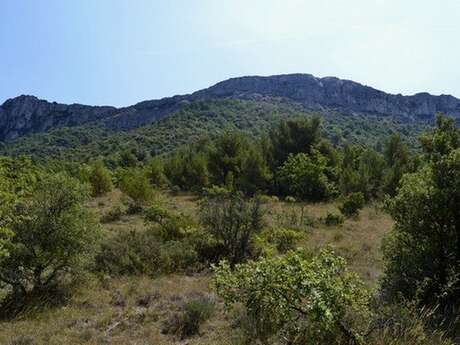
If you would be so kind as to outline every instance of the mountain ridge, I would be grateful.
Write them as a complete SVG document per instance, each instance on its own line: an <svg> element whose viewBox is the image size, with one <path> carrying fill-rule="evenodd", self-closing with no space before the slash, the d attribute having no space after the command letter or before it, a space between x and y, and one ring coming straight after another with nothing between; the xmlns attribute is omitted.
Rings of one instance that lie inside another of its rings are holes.
<svg viewBox="0 0 460 345"><path fill-rule="evenodd" d="M118 108L109 106L93 106L78 104L63 104L39 99L34 96L22 95L5 101L0 107L0 141L10 141L28 134L44 132L55 128L76 126L91 123L115 130L127 130L152 123L179 109L183 104L216 99L238 99L255 101L260 100L269 101L273 99L300 104L305 110L336 110L348 114L366 114L394 116L404 121L431 122L438 111L453 116L459 123L460 117L460 100L450 95L441 95L437 96L424 92L411 95L392 94L349 80L332 77L317 78L310 74L298 74L267 76L247 76L228 79L207 88L188 94L143 101L130 106Z"/></svg>

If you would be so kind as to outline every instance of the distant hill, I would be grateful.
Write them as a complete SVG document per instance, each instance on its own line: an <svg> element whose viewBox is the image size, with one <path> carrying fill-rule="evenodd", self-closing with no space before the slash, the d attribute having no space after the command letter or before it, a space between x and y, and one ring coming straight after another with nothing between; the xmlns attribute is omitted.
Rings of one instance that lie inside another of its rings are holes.
<svg viewBox="0 0 460 345"><path fill-rule="evenodd" d="M421 93L411 96L406 96L389 94L355 82L332 77L318 78L308 74L292 74L264 77L253 76L229 79L206 89L198 91L192 94L141 102L135 105L123 108L118 108L107 106L99 107L74 104L70 105L46 102L33 96L20 96L6 101L0 108L0 141L10 141L29 134L46 132L57 128L87 125L95 126L110 130L123 131L141 127L155 122L189 104L199 101L206 101L232 99L279 104L286 103L300 107L303 112L319 111L323 112L332 110L338 113L352 115L380 115L391 116L402 122L430 123L437 112L447 113L460 121L460 100L448 95L434 96L427 93Z"/></svg>

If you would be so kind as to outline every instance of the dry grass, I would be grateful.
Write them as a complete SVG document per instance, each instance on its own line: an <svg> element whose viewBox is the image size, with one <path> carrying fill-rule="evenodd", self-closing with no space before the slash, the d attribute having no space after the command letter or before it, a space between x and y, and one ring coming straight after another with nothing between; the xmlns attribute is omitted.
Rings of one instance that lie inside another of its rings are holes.
<svg viewBox="0 0 460 345"><path fill-rule="evenodd" d="M184 300L191 296L201 293L212 293L209 289L209 277L203 276L196 276L192 277L173 275L156 279L145 277L133 277L101 281L94 279L83 286L67 305L63 307L25 316L15 321L0 323L0 344L14 344L21 339L33 339L32 344L42 345L83 344L120 344L182 344L181 340L173 336L161 334L162 325L179 307ZM223 339L229 338L229 326L221 311L203 325L200 336L193 337L187 340L186 344L224 344Z"/></svg>
<svg viewBox="0 0 460 345"><path fill-rule="evenodd" d="M170 275L154 279L149 277L137 277L90 279L78 289L71 300L64 306L25 316L12 321L0 321L0 344L22 345L103 344L137 344L141 345L156 344L222 345L236 343L231 339L237 336L222 310L222 306L218 303L215 315L203 325L200 335L183 341L174 336L162 334L162 324L175 312L187 297L199 293L212 293L209 287L210 275L203 274L194 276ZM305 233L304 239L298 245L313 249L328 245L347 258L352 269L359 273L370 285L375 284L382 270L382 260L380 250L381 237L392 227L392 221L390 217L372 207L365 208L358 219L346 220L342 226L326 226L318 220L329 212L339 213L336 206L330 203L308 204L294 204L282 202L270 202L265 205L268 211L267 220L270 225L294 227ZM197 207L196 198L189 195L174 196L166 194L157 196L167 206L188 215L196 216ZM140 215L128 216L124 214L121 219L102 226L109 232L145 229L145 223ZM116 190L104 196L93 200L88 204L100 217L115 205L122 204L122 194Z"/></svg>

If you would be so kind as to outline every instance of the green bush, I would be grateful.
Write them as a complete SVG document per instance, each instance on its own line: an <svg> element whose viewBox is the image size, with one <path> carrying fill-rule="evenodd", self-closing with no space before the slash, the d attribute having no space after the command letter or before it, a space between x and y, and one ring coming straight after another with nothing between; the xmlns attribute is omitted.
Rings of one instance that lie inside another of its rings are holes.
<svg viewBox="0 0 460 345"><path fill-rule="evenodd" d="M163 273L170 273L192 269L197 265L198 259L198 255L193 246L187 242L171 241L165 242L152 230L145 231L131 231L127 232L123 231L105 240L101 245L100 251L96 257L96 270L98 271L116 275L139 275L143 274L154 276Z"/></svg>
<svg viewBox="0 0 460 345"><path fill-rule="evenodd" d="M148 163L145 168L146 175L152 185L158 187L162 187L167 186L169 182L164 173L164 168L163 161L158 158L152 158Z"/></svg>
<svg viewBox="0 0 460 345"><path fill-rule="evenodd" d="M211 317L214 312L215 304L213 300L207 296L203 295L202 296L188 300L182 306L180 312L175 314L163 325L163 333L170 333L178 335L183 339L198 334L200 329L200 326Z"/></svg>
<svg viewBox="0 0 460 345"><path fill-rule="evenodd" d="M139 208L141 209L152 201L154 196L154 191L144 171L136 169L131 169L124 172L121 177L119 182L119 186L123 193L129 196L133 201L135 205L134 208Z"/></svg>
<svg viewBox="0 0 460 345"><path fill-rule="evenodd" d="M206 231L222 244L223 253L221 254L225 257L233 264L243 261L249 258L254 254L253 245L254 236L262 231L264 220L263 222L264 211L258 198L250 199L245 199L239 192L227 197L206 198L200 205L200 220Z"/></svg>
<svg viewBox="0 0 460 345"><path fill-rule="evenodd" d="M145 232L129 231L121 231L104 240L101 244L101 248L95 259L96 266L96 270L110 274L117 275L136 275L141 274L154 275L162 271L162 267L166 265L162 260L161 253L161 243L151 234Z"/></svg>
<svg viewBox="0 0 460 345"><path fill-rule="evenodd" d="M367 323L359 320L365 320L368 313L368 305L369 295L362 282L357 275L347 270L345 260L326 250L322 250L319 254L313 255L292 251L281 257L264 258L259 261L236 265L233 270L225 261L215 268L214 287L229 309L235 306L242 306L246 314L254 323L256 339L252 343L300 344L343 344L360 343Z"/></svg>
<svg viewBox="0 0 460 345"><path fill-rule="evenodd" d="M328 226L335 226L340 225L344 223L344 217L341 215L328 212L325 218L324 219L324 224Z"/></svg>
<svg viewBox="0 0 460 345"><path fill-rule="evenodd" d="M104 223L108 223L120 220L122 217L124 212L122 207L119 205L115 205L101 217L101 222Z"/></svg>
<svg viewBox="0 0 460 345"><path fill-rule="evenodd" d="M156 231L163 241L180 240L190 235L197 230L197 226L190 217L170 211L160 205L154 205L145 211L145 219L148 223L153 224L154 231Z"/></svg>
<svg viewBox="0 0 460 345"><path fill-rule="evenodd" d="M112 190L112 178L110 172L106 169L101 161L97 161L92 164L89 174L88 179L90 184L92 188L92 192L93 196L98 196L103 195Z"/></svg>
<svg viewBox="0 0 460 345"><path fill-rule="evenodd" d="M300 233L295 230L283 228L270 228L266 230L261 234L263 239L276 248L279 253L285 253L290 250L295 249L296 243L301 237Z"/></svg>
<svg viewBox="0 0 460 345"><path fill-rule="evenodd" d="M89 196L89 192L85 185L80 184L77 180L61 174L44 176L42 181L38 183L30 198L24 199L15 209L10 226L13 236L7 247L9 254L0 264L0 287L10 289L12 298L19 302L28 296L36 294L44 294L59 287L64 278L72 278L78 270L91 256L98 238L99 226L94 216L83 204Z"/></svg>
<svg viewBox="0 0 460 345"><path fill-rule="evenodd" d="M339 209L344 216L347 217L358 216L359 212L364 206L364 197L362 193L358 192L356 193L351 193L345 197L343 201L339 207Z"/></svg>

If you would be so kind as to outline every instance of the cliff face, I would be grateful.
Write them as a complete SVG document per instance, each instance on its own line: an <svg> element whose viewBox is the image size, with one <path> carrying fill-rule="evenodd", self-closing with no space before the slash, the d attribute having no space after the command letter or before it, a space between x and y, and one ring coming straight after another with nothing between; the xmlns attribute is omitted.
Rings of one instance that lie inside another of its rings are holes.
<svg viewBox="0 0 460 345"><path fill-rule="evenodd" d="M0 140L12 140L16 138L30 133L41 132L45 131L51 128L66 126L71 126L80 125L92 121L112 116L115 112L117 108L109 107L94 107L75 104L69 105L48 102L37 98L33 96L24 96L24 95L6 101L0 108Z"/></svg>
<svg viewBox="0 0 460 345"><path fill-rule="evenodd" d="M422 118L431 118L438 112L443 112L460 118L460 100L448 95L434 96L427 93L422 93L411 96L406 96L389 94L352 81L339 79L334 77L318 78L305 74L293 74L268 77L245 77L232 79L219 83L212 87L198 92L193 95L209 98L231 97L238 98L252 98L256 95L286 98L302 104L307 108L316 109L332 108L342 110L348 113L368 113L406 117L415 120Z"/></svg>
<svg viewBox="0 0 460 345"><path fill-rule="evenodd" d="M427 93L422 93L411 96L406 96L389 94L355 82L331 77L319 78L306 74L292 74L266 77L245 77L229 79L206 89L198 91L190 95L176 96L159 100L145 101L129 107L123 108L86 106L77 104L69 105L48 102L32 96L21 96L6 101L0 108L0 140L11 140L27 134L46 131L56 127L81 125L92 122L114 129L123 130L138 127L155 121L178 109L184 103L200 100L231 98L241 99L280 98L301 104L307 109L316 110L335 109L346 113L377 114L397 116L408 121L420 121L431 120L437 112L442 112L460 119L460 100L448 95L434 96Z"/></svg>

